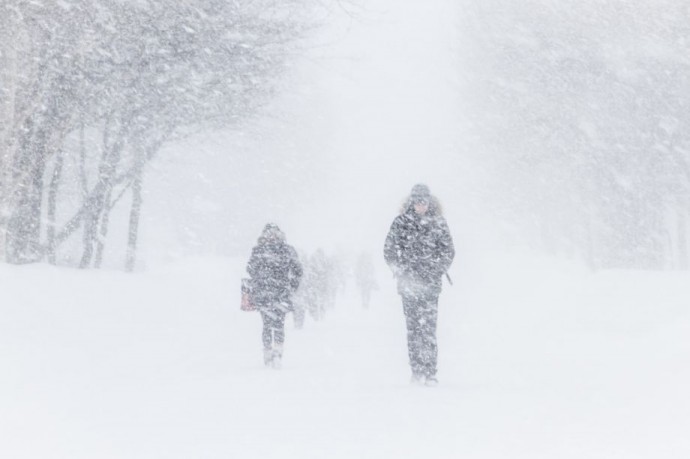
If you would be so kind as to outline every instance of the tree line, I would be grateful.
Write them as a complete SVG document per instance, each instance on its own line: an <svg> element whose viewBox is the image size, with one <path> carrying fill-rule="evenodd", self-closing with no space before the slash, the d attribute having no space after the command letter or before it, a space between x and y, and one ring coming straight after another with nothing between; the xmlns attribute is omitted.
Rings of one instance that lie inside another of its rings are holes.
<svg viewBox="0 0 690 459"><path fill-rule="evenodd" d="M462 105L469 107L471 129L467 133L482 153L480 160L491 180L494 205L511 232L523 232L534 245L556 253L569 253L587 261L592 267L659 269L688 269L688 210L690 206L690 57L686 52L690 37L690 10L685 2L674 0L654 2L600 2L593 0L562 3L538 0L515 3L508 0L468 1L464 1L459 26L461 33L459 85Z"/></svg>
<svg viewBox="0 0 690 459"><path fill-rule="evenodd" d="M170 142L208 129L230 127L254 114L270 98L308 31L315 27L312 3L293 0L192 0L188 1L68 0L38 2L21 0L0 4L0 222L0 259L14 264L45 260L55 263L59 249L68 239L81 238L81 255L77 265L83 268L101 266L114 207L129 206L126 266L131 271L135 262L145 166Z"/></svg>

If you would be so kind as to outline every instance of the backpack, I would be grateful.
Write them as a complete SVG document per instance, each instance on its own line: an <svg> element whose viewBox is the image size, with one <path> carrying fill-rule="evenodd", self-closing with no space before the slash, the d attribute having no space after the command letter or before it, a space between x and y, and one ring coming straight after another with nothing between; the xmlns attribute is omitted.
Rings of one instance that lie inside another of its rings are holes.
<svg viewBox="0 0 690 459"><path fill-rule="evenodd" d="M252 311L256 310L256 307L252 300L251 293L251 288L250 279L245 278L241 280L241 311Z"/></svg>

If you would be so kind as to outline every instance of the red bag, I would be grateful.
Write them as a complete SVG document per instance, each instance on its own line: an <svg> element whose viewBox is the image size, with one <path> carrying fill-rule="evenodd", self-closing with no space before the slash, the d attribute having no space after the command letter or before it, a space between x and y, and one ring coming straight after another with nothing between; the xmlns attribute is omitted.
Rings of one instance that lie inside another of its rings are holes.
<svg viewBox="0 0 690 459"><path fill-rule="evenodd" d="M256 308L252 301L251 296L251 290L249 282L249 279L242 279L241 290L242 291L241 298L241 311L252 311L256 310Z"/></svg>

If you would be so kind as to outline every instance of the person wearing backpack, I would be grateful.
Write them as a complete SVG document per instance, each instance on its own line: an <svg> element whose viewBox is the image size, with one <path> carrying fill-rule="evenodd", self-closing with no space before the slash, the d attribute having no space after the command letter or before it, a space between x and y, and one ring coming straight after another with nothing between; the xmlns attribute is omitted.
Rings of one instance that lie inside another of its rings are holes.
<svg viewBox="0 0 690 459"><path fill-rule="evenodd" d="M282 359L285 336L285 315L292 310L292 296L299 286L302 275L302 268L296 250L286 242L285 235L276 224L270 223L265 225L257 244L253 249L246 269L250 277L252 303L261 314L263 325L262 336L264 361L265 365L274 368L280 368Z"/></svg>

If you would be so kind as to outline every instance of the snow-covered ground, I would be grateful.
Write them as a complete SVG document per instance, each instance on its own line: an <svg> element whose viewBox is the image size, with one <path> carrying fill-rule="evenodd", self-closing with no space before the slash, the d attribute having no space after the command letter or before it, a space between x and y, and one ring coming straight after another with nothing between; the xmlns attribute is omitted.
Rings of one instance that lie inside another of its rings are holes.
<svg viewBox="0 0 690 459"><path fill-rule="evenodd" d="M690 273L613 271L594 273L556 261L487 256L480 262L455 269L455 286L446 286L440 302L440 386L433 388L410 386L406 357L404 321L392 281L380 272L380 288L369 311L359 307L355 293L347 290L323 322L309 321L301 331L288 324L284 368L278 371L262 367L259 316L239 311L239 286L244 259L193 259L131 275L109 271L76 271L42 265L0 266L1 303L0 316L0 458L130 459L255 458L690 458Z"/></svg>

